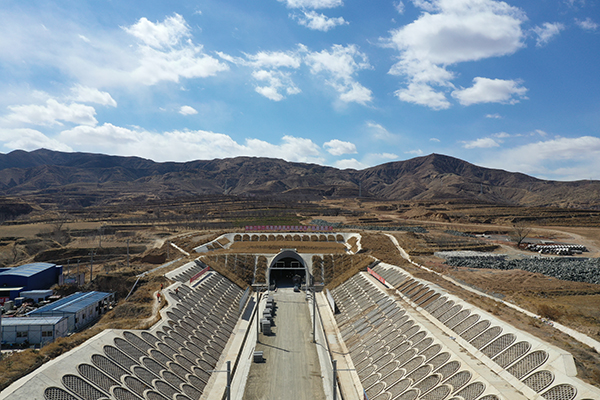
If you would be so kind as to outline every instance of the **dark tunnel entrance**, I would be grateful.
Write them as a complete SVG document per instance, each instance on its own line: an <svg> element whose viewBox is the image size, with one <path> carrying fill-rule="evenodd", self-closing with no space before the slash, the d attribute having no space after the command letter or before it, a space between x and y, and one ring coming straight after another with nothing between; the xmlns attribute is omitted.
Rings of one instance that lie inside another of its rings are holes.
<svg viewBox="0 0 600 400"><path fill-rule="evenodd" d="M301 288L306 286L307 276L307 271L302 258L295 250L289 249L285 249L275 257L271 263L269 270L269 283L272 288L274 284L277 288L292 288L296 286Z"/></svg>
<svg viewBox="0 0 600 400"><path fill-rule="evenodd" d="M271 269L270 276L270 281L271 285L275 284L277 288L285 288L294 287L295 283L294 278L296 278L303 287L304 287L306 278L304 269Z"/></svg>

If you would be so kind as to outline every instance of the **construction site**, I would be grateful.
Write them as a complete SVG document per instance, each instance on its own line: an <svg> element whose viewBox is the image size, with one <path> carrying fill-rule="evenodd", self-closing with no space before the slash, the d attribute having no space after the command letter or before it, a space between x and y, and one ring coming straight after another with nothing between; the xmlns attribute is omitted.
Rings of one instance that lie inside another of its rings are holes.
<svg viewBox="0 0 600 400"><path fill-rule="evenodd" d="M332 226L282 226L269 225L208 235L204 232L179 235L166 245L175 259L137 275L137 280L146 279L145 305L152 311L143 321L115 323L115 315L105 315L76 345L64 347L59 356L46 361L43 349L33 350L41 362L33 370L3 388L0 399L90 400L111 399L121 400L274 399L293 398L320 399L476 400L525 399L572 400L600 399L598 321L584 317L570 323L560 296L588 296L591 309L600 291L595 283L569 281L532 272L457 267L421 250L425 239L437 242L437 250L466 250L496 246L482 240L446 234L446 240L434 239L439 233L419 236L410 230L382 232L337 229ZM546 308L523 304L539 285L546 285ZM513 272L515 284L500 288L499 277ZM517 282L528 282L528 291L519 289ZM590 241L585 243L593 255L597 249ZM504 254L504 258L515 259L515 254Z"/></svg>

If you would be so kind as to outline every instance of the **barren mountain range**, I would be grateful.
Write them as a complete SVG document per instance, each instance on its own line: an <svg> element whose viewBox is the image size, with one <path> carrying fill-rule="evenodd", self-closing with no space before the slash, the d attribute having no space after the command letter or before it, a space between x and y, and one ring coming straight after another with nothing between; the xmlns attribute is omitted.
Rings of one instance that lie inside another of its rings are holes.
<svg viewBox="0 0 600 400"><path fill-rule="evenodd" d="M42 149L30 152L19 150L0 155L0 196L43 202L51 198L54 202L66 207L82 207L116 201L160 199L216 194L283 197L311 200L327 197L365 197L383 200L454 200L477 201L499 204L537 206L554 206L593 209L600 209L600 181L563 182L542 180L524 174L480 167L453 157L435 154L408 160L388 163L358 171L350 169L344 170L313 164L297 163L271 158L238 157L229 159L201 160L182 163L170 162L160 163L137 157L125 157L86 153L67 153Z"/></svg>

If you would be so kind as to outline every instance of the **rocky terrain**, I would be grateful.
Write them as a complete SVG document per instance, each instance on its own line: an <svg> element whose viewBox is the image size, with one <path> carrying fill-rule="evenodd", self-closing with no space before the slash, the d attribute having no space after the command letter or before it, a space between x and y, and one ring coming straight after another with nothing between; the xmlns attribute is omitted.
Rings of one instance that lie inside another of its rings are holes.
<svg viewBox="0 0 600 400"><path fill-rule="evenodd" d="M264 196L302 200L360 197L391 201L454 201L526 206L550 206L585 209L600 209L600 181L561 182L540 180L523 174L480 167L452 157L435 154L403 161L393 162L358 171L350 169L343 170L319 165L287 162L279 159L243 157L227 159L202 160L179 163L172 162L160 163L137 157L123 157L84 153L65 153L42 149L30 152L20 150L0 155L0 195L36 200L37 204L52 204L73 208L127 201L159 200L206 195Z"/></svg>

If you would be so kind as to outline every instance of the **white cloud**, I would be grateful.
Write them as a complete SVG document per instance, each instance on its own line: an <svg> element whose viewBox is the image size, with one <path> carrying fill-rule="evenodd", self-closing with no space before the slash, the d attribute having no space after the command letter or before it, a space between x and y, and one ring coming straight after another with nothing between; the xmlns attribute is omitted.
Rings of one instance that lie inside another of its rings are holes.
<svg viewBox="0 0 600 400"><path fill-rule="evenodd" d="M541 47L545 45L555 37L559 35L561 31L565 29L565 26L561 23L551 23L545 22L542 27L538 26L533 28L533 32L537 35L537 39L536 46Z"/></svg>
<svg viewBox="0 0 600 400"><path fill-rule="evenodd" d="M3 142L3 147L10 151L17 149L32 151L41 148L58 151L72 152L74 150L71 147L57 140L48 137L39 131L31 129L0 129L0 142Z"/></svg>
<svg viewBox="0 0 600 400"><path fill-rule="evenodd" d="M434 142L439 143L441 142L440 139L436 138L431 138L428 140Z"/></svg>
<svg viewBox="0 0 600 400"><path fill-rule="evenodd" d="M518 98L526 98L525 96L527 89L521 86L519 82L511 80L492 79L477 77L473 79L473 87L453 91L451 96L459 100L460 104L467 106L482 103L489 103L493 102L514 104L519 102Z"/></svg>
<svg viewBox="0 0 600 400"><path fill-rule="evenodd" d="M403 14L405 10L405 6L403 2L401 1L397 1L393 3L396 10L399 14Z"/></svg>
<svg viewBox="0 0 600 400"><path fill-rule="evenodd" d="M216 75L219 72L227 70L228 66L220 62L216 59L203 53L202 46L195 46L189 42L178 49L169 49L169 51L164 51L148 46L140 46L137 52L139 56L139 66L130 72L130 76L134 81L147 85L154 85L162 81L179 82L180 78L204 78Z"/></svg>
<svg viewBox="0 0 600 400"><path fill-rule="evenodd" d="M512 54L523 46L524 34L520 25L527 19L521 10L506 3L492 0L413 0L414 5L425 10L417 20L391 32L391 37L384 42L400 52L400 60L390 69L389 74L405 76L409 84L407 89L401 89L396 92L399 99L437 109L444 109L450 106L443 92L434 90L433 85L443 88L452 87L453 73L447 69L452 64Z"/></svg>
<svg viewBox="0 0 600 400"><path fill-rule="evenodd" d="M599 25L599 24L595 22L590 18L588 17L584 20L575 19L577 25L581 28L585 30L594 31L598 29Z"/></svg>
<svg viewBox="0 0 600 400"><path fill-rule="evenodd" d="M408 154L418 156L422 155L425 153L420 149L415 149L417 150L412 150L404 152L406 154Z"/></svg>
<svg viewBox="0 0 600 400"><path fill-rule="evenodd" d="M180 43L181 38L190 37L190 29L183 17L176 13L173 17L168 17L162 22L154 23L143 17L136 23L129 27L124 27L125 31L139 39L147 45L151 47L158 48L172 47Z"/></svg>
<svg viewBox="0 0 600 400"><path fill-rule="evenodd" d="M226 158L240 156L275 157L295 162L324 163L320 147L309 139L290 136L283 136L278 144L270 143L259 139L247 138L243 143L239 143L229 136L225 134L199 130L172 131L163 133L149 132L139 128L133 129L120 127L108 123L96 127L80 126L61 132L56 139L61 143L66 143L78 151L104 152L110 154L129 156L134 155L160 161L186 161L200 159Z"/></svg>
<svg viewBox="0 0 600 400"><path fill-rule="evenodd" d="M401 89L396 91L395 94L400 100L411 103L427 106L435 110L447 109L451 106L450 102L445 97L444 93L435 91L431 86L421 83L410 83L406 89Z"/></svg>
<svg viewBox="0 0 600 400"><path fill-rule="evenodd" d="M369 132L371 137L376 140L389 141L395 140L396 136L388 131L385 127L380 124L376 123L372 121L367 121L366 126Z"/></svg>
<svg viewBox="0 0 600 400"><path fill-rule="evenodd" d="M180 108L179 113L183 115L193 115L198 114L198 111L192 107L190 106L185 105Z"/></svg>
<svg viewBox="0 0 600 400"><path fill-rule="evenodd" d="M339 156L345 154L356 154L357 150L356 145L350 142L341 141L337 139L334 139L324 143L323 147L324 147L326 151L335 156Z"/></svg>
<svg viewBox="0 0 600 400"><path fill-rule="evenodd" d="M269 84L266 86L256 86L255 88L256 92L274 101L280 101L286 97L280 93L280 90L284 90L286 94L291 95L300 93L300 89L295 85L291 78L289 73L277 71L258 70L260 71L254 71L252 75L257 81L264 81Z"/></svg>
<svg viewBox="0 0 600 400"><path fill-rule="evenodd" d="M600 179L600 138L591 136L583 136L573 138L557 137L553 139L528 144L514 148L504 150L495 157L489 159L486 163L491 167L521 172L551 179L567 180L590 179Z"/></svg>
<svg viewBox="0 0 600 400"><path fill-rule="evenodd" d="M501 132L490 135L496 138L503 139L503 138L507 138L511 137L511 135L505 132Z"/></svg>
<svg viewBox="0 0 600 400"><path fill-rule="evenodd" d="M281 2L285 2L288 8L299 8L312 9L333 8L338 7L343 5L343 0L277 0Z"/></svg>
<svg viewBox="0 0 600 400"><path fill-rule="evenodd" d="M303 46L299 46L298 50L294 51L286 52L277 51L273 52L268 52L262 51L252 55L250 54L245 54L248 60L247 62L241 61L244 64L253 66L255 68L279 68L283 67L295 69L300 67L302 60L299 53L305 50Z"/></svg>
<svg viewBox="0 0 600 400"><path fill-rule="evenodd" d="M372 100L372 93L370 89L363 87L360 83L356 82L354 77L358 71L365 69L371 68L366 55L358 50L357 46L353 45L349 45L345 47L340 45L333 45L330 51L324 50L320 52L313 52L306 55L305 61L313 74L323 74L327 77L325 81L339 93L339 99L344 102L355 102L364 105Z"/></svg>
<svg viewBox="0 0 600 400"><path fill-rule="evenodd" d="M339 160L334 163L335 167L336 167L340 169L351 169L360 170L368 167L369 166L353 158L352 158L350 159Z"/></svg>
<svg viewBox="0 0 600 400"><path fill-rule="evenodd" d="M488 114L484 117L486 118L493 119L501 119L503 118L500 114L496 113L494 114Z"/></svg>
<svg viewBox="0 0 600 400"><path fill-rule="evenodd" d="M308 28L312 30L317 30L321 31L326 32L338 26L344 25L349 23L342 18L344 17L331 18L313 11L303 11L303 16L297 14L293 14L292 18L297 20L299 24Z"/></svg>
<svg viewBox="0 0 600 400"><path fill-rule="evenodd" d="M495 140L491 138L481 138L471 141L463 141L464 144L463 147L468 149L479 148L486 148L499 147L499 143Z"/></svg>
<svg viewBox="0 0 600 400"><path fill-rule="evenodd" d="M96 88L92 88L80 85L75 85L71 90L72 94L69 98L72 100L77 101L84 103L93 103L108 106L117 107L117 103L108 92L101 91Z"/></svg>
<svg viewBox="0 0 600 400"><path fill-rule="evenodd" d="M63 125L61 121L87 125L96 125L98 121L94 118L96 113L93 107L77 103L65 104L51 98L46 101L45 105L41 105L33 104L27 105L9 106L8 108L12 113L2 119L10 123L20 123L49 126L54 125Z"/></svg>

